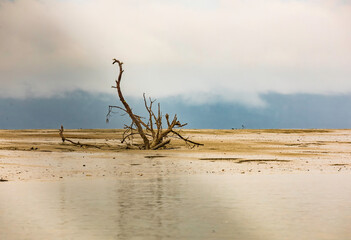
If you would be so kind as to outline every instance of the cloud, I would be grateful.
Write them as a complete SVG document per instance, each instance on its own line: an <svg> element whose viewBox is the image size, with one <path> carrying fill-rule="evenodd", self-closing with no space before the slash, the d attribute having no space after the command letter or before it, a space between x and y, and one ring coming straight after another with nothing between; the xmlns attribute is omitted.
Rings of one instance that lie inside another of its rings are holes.
<svg viewBox="0 0 351 240"><path fill-rule="evenodd" d="M351 5L342 1L259 0L247 1L214 0L198 1L181 1L139 0L123 1L101 0L97 1L19 0L12 2L0 0L0 85L0 96L7 97L51 96L78 89L93 92L111 92L110 87L118 71L110 65L113 57L122 58L126 70L123 82L126 96L140 96L144 92L154 97L181 96L193 103L218 100L223 101L238 101L248 105L262 106L265 102L258 96L266 92L335 94L351 92Z"/></svg>

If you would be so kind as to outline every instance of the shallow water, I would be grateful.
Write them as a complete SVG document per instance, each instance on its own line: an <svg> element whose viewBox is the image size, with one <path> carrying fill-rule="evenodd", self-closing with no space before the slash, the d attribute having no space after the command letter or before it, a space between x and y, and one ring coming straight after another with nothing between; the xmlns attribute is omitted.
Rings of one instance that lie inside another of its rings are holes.
<svg viewBox="0 0 351 240"><path fill-rule="evenodd" d="M351 175L330 175L237 175L227 176L221 175L189 176L147 179L112 179L64 180L56 182L12 182L0 183L0 239L161 239L320 239L351 239Z"/></svg>

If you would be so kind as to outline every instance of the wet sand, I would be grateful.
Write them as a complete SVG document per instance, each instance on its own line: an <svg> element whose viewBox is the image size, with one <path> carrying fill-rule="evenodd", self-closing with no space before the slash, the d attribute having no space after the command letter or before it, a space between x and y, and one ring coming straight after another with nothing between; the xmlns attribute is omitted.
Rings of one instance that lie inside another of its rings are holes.
<svg viewBox="0 0 351 240"><path fill-rule="evenodd" d="M126 178L151 178L163 176L174 176L194 174L218 174L222 175L247 174L263 174L326 173L330 174L351 173L351 130L215 130L183 130L183 135L190 137L193 141L202 142L204 146L189 148L181 140L173 139L167 149L154 151L150 150L126 149L126 145L120 143L123 130L95 130L83 129L81 130L65 130L65 137L83 143L96 145L100 148L75 146L69 143L62 143L57 130L0 130L0 178L12 181L45 180L60 180L70 178L109 178L113 177Z"/></svg>

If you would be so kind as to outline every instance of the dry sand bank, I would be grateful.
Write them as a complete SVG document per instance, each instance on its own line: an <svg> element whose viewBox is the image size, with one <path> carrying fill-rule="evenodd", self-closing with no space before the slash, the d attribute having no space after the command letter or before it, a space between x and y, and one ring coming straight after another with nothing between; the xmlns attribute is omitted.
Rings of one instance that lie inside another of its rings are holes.
<svg viewBox="0 0 351 240"><path fill-rule="evenodd" d="M58 130L0 130L0 178L12 181L33 180L59 180L63 178L122 177L152 177L188 174L269 174L292 173L351 173L351 130L186 130L182 132L193 140L206 144L201 147L189 148L181 141L173 139L168 149L152 151L125 149L125 145L120 143L122 130L84 130L65 130L66 137L85 143L97 145L101 148L83 148L67 143L62 143L58 135Z"/></svg>

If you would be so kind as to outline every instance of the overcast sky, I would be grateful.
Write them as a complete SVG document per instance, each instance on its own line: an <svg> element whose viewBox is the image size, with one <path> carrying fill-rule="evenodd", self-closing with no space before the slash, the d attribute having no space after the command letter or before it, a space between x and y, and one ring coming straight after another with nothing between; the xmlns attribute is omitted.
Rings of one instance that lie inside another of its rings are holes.
<svg viewBox="0 0 351 240"><path fill-rule="evenodd" d="M259 95L272 92L283 94L305 93L334 95L351 93L351 1L343 0L193 0L131 0L125 1L110 0L0 0L0 98L25 98L58 96L70 91L81 90L93 93L110 93L118 70L111 64L114 57L124 61L125 74L122 85L126 96L141 97L143 92L156 98L179 96L193 104L214 101L238 102L251 106L264 106L265 102Z"/></svg>

